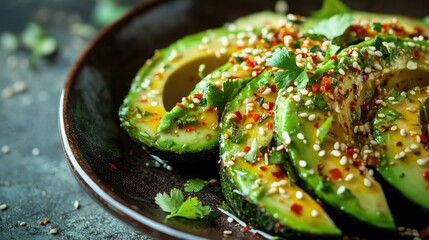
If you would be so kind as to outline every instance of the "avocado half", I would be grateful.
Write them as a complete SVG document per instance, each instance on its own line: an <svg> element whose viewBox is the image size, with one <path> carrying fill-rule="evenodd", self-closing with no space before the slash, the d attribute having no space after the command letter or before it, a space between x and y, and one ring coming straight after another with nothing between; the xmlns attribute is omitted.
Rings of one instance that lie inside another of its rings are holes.
<svg viewBox="0 0 429 240"><path fill-rule="evenodd" d="M154 56L144 64L137 74L133 81L129 92L119 110L119 116L122 126L131 138L142 145L144 149L157 156L172 163L176 162L185 164L189 162L202 161L218 154L214 148L201 147L207 142L211 142L217 138L216 134L210 135L213 127L217 127L212 121L217 122L216 112L206 111L200 116L196 116L176 122L177 127L169 131L164 130L158 131L160 123L166 112L175 106L182 96L186 96L189 92L201 79L200 75L205 75L218 67L227 63L231 54L243 48L250 47L249 42L241 40L241 38L248 38L255 35L264 26L273 26L282 25L286 18L282 15L266 11L253 14L239 19L231 25L222 28L214 29L187 36L177 41L166 48L156 51ZM195 127L188 123L198 122L202 118L207 119L204 126ZM200 66L204 64L204 70Z"/></svg>

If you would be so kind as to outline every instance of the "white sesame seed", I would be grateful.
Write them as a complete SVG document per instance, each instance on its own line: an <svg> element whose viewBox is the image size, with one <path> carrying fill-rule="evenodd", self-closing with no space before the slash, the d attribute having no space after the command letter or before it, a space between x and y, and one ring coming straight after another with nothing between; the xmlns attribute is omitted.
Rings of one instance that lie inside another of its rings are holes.
<svg viewBox="0 0 429 240"><path fill-rule="evenodd" d="M283 189L285 188L279 187L278 190L281 195L283 195L287 192Z"/></svg>
<svg viewBox="0 0 429 240"><path fill-rule="evenodd" d="M298 95L294 95L293 98L296 102L299 102L301 99L302 98Z"/></svg>
<svg viewBox="0 0 429 240"><path fill-rule="evenodd" d="M314 208L311 212L311 216L313 217L317 217L319 214L320 213L316 210Z"/></svg>
<svg viewBox="0 0 429 240"><path fill-rule="evenodd" d="M52 235L56 235L59 234L59 230L56 228L52 228L54 229L50 229L49 233Z"/></svg>
<svg viewBox="0 0 429 240"><path fill-rule="evenodd" d="M173 167L169 165L165 168L169 171L173 171Z"/></svg>
<svg viewBox="0 0 429 240"><path fill-rule="evenodd" d="M416 137L416 140L419 144L421 142L421 138L418 134Z"/></svg>
<svg viewBox="0 0 429 240"><path fill-rule="evenodd" d="M270 89L269 87L265 89L262 93L262 95L267 95L271 93L272 92L271 87Z"/></svg>
<svg viewBox="0 0 429 240"><path fill-rule="evenodd" d="M404 158L406 154L404 154L406 153L402 151L398 154L399 158Z"/></svg>
<svg viewBox="0 0 429 240"><path fill-rule="evenodd" d="M351 54L352 57L357 58L359 57L359 53L357 51L353 50Z"/></svg>
<svg viewBox="0 0 429 240"><path fill-rule="evenodd" d="M23 227L27 225L27 223L23 221L18 224Z"/></svg>
<svg viewBox="0 0 429 240"><path fill-rule="evenodd" d="M312 114L308 116L308 120L311 121L315 120L316 117L315 114Z"/></svg>
<svg viewBox="0 0 429 240"><path fill-rule="evenodd" d="M223 72L221 75L221 78L225 79L230 77L232 75L227 72Z"/></svg>
<svg viewBox="0 0 429 240"><path fill-rule="evenodd" d="M263 103L262 106L264 109L268 110L270 108L268 103Z"/></svg>
<svg viewBox="0 0 429 240"><path fill-rule="evenodd" d="M335 150L339 150L340 146L340 143L339 142L335 142L334 144L334 148Z"/></svg>
<svg viewBox="0 0 429 240"><path fill-rule="evenodd" d="M412 112L416 112L417 110L417 108L415 107L407 107L406 110Z"/></svg>
<svg viewBox="0 0 429 240"><path fill-rule="evenodd" d="M384 113L380 113L379 112L378 117L383 118L385 118L385 114Z"/></svg>
<svg viewBox="0 0 429 240"><path fill-rule="evenodd" d="M368 67L365 67L364 72L367 73L371 73L372 71L372 69Z"/></svg>
<svg viewBox="0 0 429 240"><path fill-rule="evenodd" d="M309 93L307 89L302 89L301 88L300 93L305 96L309 94L307 93Z"/></svg>
<svg viewBox="0 0 429 240"><path fill-rule="evenodd" d="M246 152L240 152L236 155L239 157L244 157L246 154Z"/></svg>
<svg viewBox="0 0 429 240"><path fill-rule="evenodd" d="M404 137L406 136L406 130L405 129L401 129L400 131L400 135Z"/></svg>
<svg viewBox="0 0 429 240"><path fill-rule="evenodd" d="M408 46L413 47L415 47L416 46L414 42L407 42Z"/></svg>
<svg viewBox="0 0 429 240"><path fill-rule="evenodd" d="M228 217L227 220L230 224L231 223L235 220L231 217Z"/></svg>
<svg viewBox="0 0 429 240"><path fill-rule="evenodd" d="M1 147L1 150L2 154L6 154L10 153L11 149L10 146L6 145L5 145Z"/></svg>
<svg viewBox="0 0 429 240"><path fill-rule="evenodd" d="M291 86L289 87L285 90L289 93L293 91L294 90L293 86Z"/></svg>
<svg viewBox="0 0 429 240"><path fill-rule="evenodd" d="M265 134L265 129L262 127L260 127L259 130L259 135L264 136Z"/></svg>
<svg viewBox="0 0 429 240"><path fill-rule="evenodd" d="M299 113L298 116L299 117L304 118L308 117L308 113L304 112L303 113Z"/></svg>
<svg viewBox="0 0 429 240"><path fill-rule="evenodd" d="M419 159L418 158L417 163L419 166L423 166L427 164L429 160L427 159Z"/></svg>
<svg viewBox="0 0 429 240"><path fill-rule="evenodd" d="M409 60L406 65L407 69L412 70L416 70L418 66L417 62L415 61Z"/></svg>
<svg viewBox="0 0 429 240"><path fill-rule="evenodd" d="M286 144L290 144L291 143L291 139L288 133L288 131L287 133L286 131L282 133L282 138L284 139Z"/></svg>
<svg viewBox="0 0 429 240"><path fill-rule="evenodd" d="M1 204L0 207L0 211L3 211L7 209L9 207L5 204Z"/></svg>
<svg viewBox="0 0 429 240"><path fill-rule="evenodd" d="M337 71L342 75L345 75L345 71L341 68Z"/></svg>
<svg viewBox="0 0 429 240"><path fill-rule="evenodd" d="M280 145L275 148L277 149L275 150L280 151L284 149L284 145Z"/></svg>
<svg viewBox="0 0 429 240"><path fill-rule="evenodd" d="M357 62L353 62L352 64L353 68L357 69L358 67L359 69L359 63Z"/></svg>
<svg viewBox="0 0 429 240"><path fill-rule="evenodd" d="M351 173L350 173L345 177L345 181L349 181L353 179L354 177L355 176Z"/></svg>
<svg viewBox="0 0 429 240"><path fill-rule="evenodd" d="M225 235L232 235L232 231L228 230L226 230L222 233Z"/></svg>
<svg viewBox="0 0 429 240"><path fill-rule="evenodd" d="M339 189L338 187L336 194L337 192L337 195L341 195L342 194L346 191L346 187L342 185L340 187L339 185Z"/></svg>
<svg viewBox="0 0 429 240"><path fill-rule="evenodd" d="M296 191L295 196L297 199L302 199L303 197L303 193L300 191Z"/></svg>
<svg viewBox="0 0 429 240"><path fill-rule="evenodd" d="M411 149L416 150L419 148L417 144L411 144L410 147Z"/></svg>
<svg viewBox="0 0 429 240"><path fill-rule="evenodd" d="M367 178L364 178L364 185L367 187L371 187L372 186L372 182Z"/></svg>
<svg viewBox="0 0 429 240"><path fill-rule="evenodd" d="M343 166L347 164L347 157L345 156L344 156L340 159L339 163L341 163L339 164Z"/></svg>
<svg viewBox="0 0 429 240"><path fill-rule="evenodd" d="M325 150L321 150L320 152L319 150L318 156L321 157L325 156L326 152Z"/></svg>
<svg viewBox="0 0 429 240"><path fill-rule="evenodd" d="M307 162L304 160L300 160L299 162L299 166L302 167L306 167L307 166Z"/></svg>
<svg viewBox="0 0 429 240"><path fill-rule="evenodd" d="M320 145L319 144L315 144L314 143L313 148L315 151L319 151L320 149Z"/></svg>
<svg viewBox="0 0 429 240"><path fill-rule="evenodd" d="M76 201L74 201L73 205L75 209L79 209L80 207L80 203L77 199Z"/></svg>
<svg viewBox="0 0 429 240"><path fill-rule="evenodd" d="M377 70L382 70L383 68L382 67L379 63L375 63L374 66Z"/></svg>
<svg viewBox="0 0 429 240"><path fill-rule="evenodd" d="M312 101L311 100L308 100L305 102L305 106L308 106L312 104Z"/></svg>
<svg viewBox="0 0 429 240"><path fill-rule="evenodd" d="M197 103L196 104L200 103L200 99L196 98L192 98L193 103Z"/></svg>
<svg viewBox="0 0 429 240"><path fill-rule="evenodd" d="M305 138L304 134L300 133L298 133L297 136L298 139L302 140L306 139Z"/></svg>
<svg viewBox="0 0 429 240"><path fill-rule="evenodd" d="M253 126L253 124L248 124L244 127L248 130L250 130Z"/></svg>
<svg viewBox="0 0 429 240"><path fill-rule="evenodd" d="M340 157L341 156L341 152L338 150L332 150L330 154L334 156L335 157Z"/></svg>

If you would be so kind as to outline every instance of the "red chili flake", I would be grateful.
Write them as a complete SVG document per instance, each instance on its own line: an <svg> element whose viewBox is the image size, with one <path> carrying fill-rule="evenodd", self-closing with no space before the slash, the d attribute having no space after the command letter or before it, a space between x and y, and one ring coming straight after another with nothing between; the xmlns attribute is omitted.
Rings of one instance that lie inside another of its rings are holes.
<svg viewBox="0 0 429 240"><path fill-rule="evenodd" d="M334 55L329 59L334 60L338 60L338 59L337 55Z"/></svg>
<svg viewBox="0 0 429 240"><path fill-rule="evenodd" d="M212 112L217 111L217 107L213 106L211 106L207 108L203 111L206 112Z"/></svg>
<svg viewBox="0 0 429 240"><path fill-rule="evenodd" d="M237 117L238 120L241 120L242 119L242 115L240 111L235 111L234 113Z"/></svg>
<svg viewBox="0 0 429 240"><path fill-rule="evenodd" d="M342 175L341 171L337 168L336 168L329 170L330 175L331 173L331 179L335 181L340 180L338 179L342 179Z"/></svg>
<svg viewBox="0 0 429 240"><path fill-rule="evenodd" d="M111 163L109 163L109 167L114 170L116 170L118 168L115 164Z"/></svg>
<svg viewBox="0 0 429 240"><path fill-rule="evenodd" d="M427 170L423 173L423 178L427 181L429 181L429 169Z"/></svg>
<svg viewBox="0 0 429 240"><path fill-rule="evenodd" d="M273 172L272 171L272 175L277 178L283 178L285 176L283 171L279 170L281 171Z"/></svg>
<svg viewBox="0 0 429 240"><path fill-rule="evenodd" d="M190 98L188 97L183 98L186 100L184 101L190 102Z"/></svg>
<svg viewBox="0 0 429 240"><path fill-rule="evenodd" d="M290 208L291 211L299 216L301 215L303 207L300 205L296 203L294 203Z"/></svg>
<svg viewBox="0 0 429 240"><path fill-rule="evenodd" d="M276 93L277 91L276 85L274 84L273 84L268 87L271 89L272 93Z"/></svg>
<svg viewBox="0 0 429 240"><path fill-rule="evenodd" d="M275 104L274 102L268 102L269 108L268 110L272 110L274 108Z"/></svg>
<svg viewBox="0 0 429 240"><path fill-rule="evenodd" d="M177 102L176 105L177 106L182 108L183 110L185 107L185 105L181 103Z"/></svg>
<svg viewBox="0 0 429 240"><path fill-rule="evenodd" d="M261 87L263 88L258 88L257 92L258 91L260 93L264 92L266 89L265 87Z"/></svg>
<svg viewBox="0 0 429 240"><path fill-rule="evenodd" d="M420 239L424 239L425 238L427 234L427 230L429 229L425 228L424 228L420 231L419 235Z"/></svg>
<svg viewBox="0 0 429 240"><path fill-rule="evenodd" d="M202 121L201 124L202 126L206 126L206 122L204 121Z"/></svg>
<svg viewBox="0 0 429 240"><path fill-rule="evenodd" d="M415 48L412 52L413 57L416 59L418 59L420 56L419 52L418 52Z"/></svg>
<svg viewBox="0 0 429 240"><path fill-rule="evenodd" d="M201 99L203 96L203 94L199 93L197 94L193 94L193 98Z"/></svg>
<svg viewBox="0 0 429 240"><path fill-rule="evenodd" d="M330 90L331 88L331 79L329 77L325 77L325 75L322 79L321 84L320 91L323 93Z"/></svg>
<svg viewBox="0 0 429 240"><path fill-rule="evenodd" d="M260 120L262 116L259 114L256 113L252 114L252 117L255 122L259 121Z"/></svg>
<svg viewBox="0 0 429 240"><path fill-rule="evenodd" d="M319 171L323 169L325 166L323 164L319 164L318 163L317 168Z"/></svg>
<svg viewBox="0 0 429 240"><path fill-rule="evenodd" d="M248 152L250 151L251 147L250 146L246 146L246 148L245 146L243 151L247 153Z"/></svg>
<svg viewBox="0 0 429 240"><path fill-rule="evenodd" d="M242 228L241 231L242 232L244 233L248 231L248 227L246 226Z"/></svg>
<svg viewBox="0 0 429 240"><path fill-rule="evenodd" d="M316 122L314 123L314 127L318 129L319 128L319 124L320 123Z"/></svg>
<svg viewBox="0 0 429 240"><path fill-rule="evenodd" d="M265 124L267 128L271 130L271 128L272 130L274 126L272 122L268 122Z"/></svg>
<svg viewBox="0 0 429 240"><path fill-rule="evenodd" d="M318 84L312 84L312 90L313 92L317 92L320 88L320 85Z"/></svg>
<svg viewBox="0 0 429 240"><path fill-rule="evenodd" d="M234 161L235 163L236 159L235 157L231 157L230 159L233 163Z"/></svg>
<svg viewBox="0 0 429 240"><path fill-rule="evenodd" d="M144 97L139 100L139 101L143 103L147 102L147 98L145 97Z"/></svg>
<svg viewBox="0 0 429 240"><path fill-rule="evenodd" d="M276 223L276 227L275 225L277 231L280 231L282 229L282 225L280 223Z"/></svg>
<svg viewBox="0 0 429 240"><path fill-rule="evenodd" d="M428 140L427 140L426 136L425 136L422 134L419 135L422 143L427 143Z"/></svg>
<svg viewBox="0 0 429 240"><path fill-rule="evenodd" d="M253 238L255 238L257 236L257 232L253 232L251 236Z"/></svg>
<svg viewBox="0 0 429 240"><path fill-rule="evenodd" d="M353 156L355 152L353 148L349 147L346 149L346 154L348 157L352 157Z"/></svg>
<svg viewBox="0 0 429 240"><path fill-rule="evenodd" d="M340 76L339 79L340 82L343 82L345 77L344 76Z"/></svg>
<svg viewBox="0 0 429 240"><path fill-rule="evenodd" d="M189 126L188 126L185 128L186 132L191 132L196 130L196 128Z"/></svg>
<svg viewBox="0 0 429 240"><path fill-rule="evenodd" d="M162 78L163 77L163 73L162 72L158 72L154 74L153 77L156 78Z"/></svg>
<svg viewBox="0 0 429 240"><path fill-rule="evenodd" d="M260 166L259 169L263 171L266 171L267 169L267 167L265 166Z"/></svg>

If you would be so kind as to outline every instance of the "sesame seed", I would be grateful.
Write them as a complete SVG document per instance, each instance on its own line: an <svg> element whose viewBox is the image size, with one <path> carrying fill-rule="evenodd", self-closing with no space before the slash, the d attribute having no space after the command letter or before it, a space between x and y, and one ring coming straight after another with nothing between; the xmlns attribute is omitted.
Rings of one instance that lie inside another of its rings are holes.
<svg viewBox="0 0 429 240"><path fill-rule="evenodd" d="M290 144L291 143L291 139L288 133L288 131L287 133L286 131L282 133L282 138L284 139L286 144Z"/></svg>
<svg viewBox="0 0 429 240"><path fill-rule="evenodd" d="M390 127L391 132L392 131L396 131L398 127L395 125L394 125Z"/></svg>
<svg viewBox="0 0 429 240"><path fill-rule="evenodd" d="M357 58L359 57L359 53L357 51L353 50L351 54L352 57Z"/></svg>
<svg viewBox="0 0 429 240"><path fill-rule="evenodd" d="M308 117L308 113L304 112L303 113L299 113L298 116L299 117L305 118Z"/></svg>
<svg viewBox="0 0 429 240"><path fill-rule="evenodd" d="M0 207L0 211L3 211L7 209L9 207L5 204L1 204Z"/></svg>
<svg viewBox="0 0 429 240"><path fill-rule="evenodd" d="M351 173L350 173L345 177L345 181L349 181L353 179L354 175Z"/></svg>
<svg viewBox="0 0 429 240"><path fill-rule="evenodd" d="M413 47L415 47L416 46L414 42L407 42L408 46Z"/></svg>
<svg viewBox="0 0 429 240"><path fill-rule="evenodd" d="M353 68L357 69L357 68L361 67L360 66L358 62L353 62L352 64Z"/></svg>
<svg viewBox="0 0 429 240"><path fill-rule="evenodd" d="M339 163L341 163L339 164L343 166L347 164L347 157L345 156L344 156L340 159Z"/></svg>
<svg viewBox="0 0 429 240"><path fill-rule="evenodd" d="M419 159L418 158L417 163L419 166L423 166L427 164L429 160L427 159Z"/></svg>
<svg viewBox="0 0 429 240"><path fill-rule="evenodd" d="M50 229L49 233L52 235L56 235L60 233L60 231L56 228L52 228L54 229Z"/></svg>
<svg viewBox="0 0 429 240"><path fill-rule="evenodd" d="M286 90L288 93L292 92L294 88L291 86L286 89Z"/></svg>
<svg viewBox="0 0 429 240"><path fill-rule="evenodd" d="M416 70L418 66L417 62L411 60L407 62L406 67L410 70Z"/></svg>
<svg viewBox="0 0 429 240"><path fill-rule="evenodd" d="M308 120L311 121L315 120L316 117L315 114L312 114L308 116Z"/></svg>
<svg viewBox="0 0 429 240"><path fill-rule="evenodd" d="M79 209L80 207L80 202L77 200L73 202L75 203L73 204L75 209Z"/></svg>
<svg viewBox="0 0 429 240"><path fill-rule="evenodd" d="M272 92L271 88L266 88L262 93L262 95L267 95L271 93Z"/></svg>
<svg viewBox="0 0 429 240"><path fill-rule="evenodd" d="M280 151L284 149L284 145L280 145L275 148L277 149L275 150Z"/></svg>
<svg viewBox="0 0 429 240"><path fill-rule="evenodd" d="M311 211L311 215L312 217L316 217L320 214L319 213L318 211L314 209L314 210Z"/></svg>
<svg viewBox="0 0 429 240"><path fill-rule="evenodd" d="M337 193L336 191L337 195L341 195L342 194L346 191L346 187L342 185L337 189Z"/></svg>
<svg viewBox="0 0 429 240"><path fill-rule="evenodd" d="M330 154L334 156L335 157L340 157L341 156L341 152L338 150L332 150Z"/></svg>
<svg viewBox="0 0 429 240"><path fill-rule="evenodd" d="M283 195L287 192L283 189L285 188L280 188L282 187L278 188L280 194Z"/></svg>
<svg viewBox="0 0 429 240"><path fill-rule="evenodd" d="M407 107L406 110L412 112L416 112L417 110L417 108L415 107Z"/></svg>
<svg viewBox="0 0 429 240"><path fill-rule="evenodd" d="M152 101L151 104L153 106L157 106L158 104L158 102L156 101Z"/></svg>
<svg viewBox="0 0 429 240"><path fill-rule="evenodd" d="M346 74L344 70L345 69L340 68L338 71L341 75L345 75Z"/></svg>
<svg viewBox="0 0 429 240"><path fill-rule="evenodd" d="M368 67L365 67L364 72L367 73L371 73L372 71L372 69Z"/></svg>
<svg viewBox="0 0 429 240"><path fill-rule="evenodd" d="M200 99L196 98L192 98L193 103L197 103L196 104L200 103Z"/></svg>
<svg viewBox="0 0 429 240"><path fill-rule="evenodd" d="M27 225L27 223L23 221L18 224L23 227Z"/></svg>
<svg viewBox="0 0 429 240"><path fill-rule="evenodd" d="M221 74L221 78L225 79L230 77L231 76L228 72L224 72Z"/></svg>
<svg viewBox="0 0 429 240"><path fill-rule="evenodd" d="M379 112L378 117L383 118L385 118L385 114L384 113L380 113Z"/></svg>
<svg viewBox="0 0 429 240"><path fill-rule="evenodd" d="M418 134L416 137L416 140L419 144L421 142L421 138Z"/></svg>
<svg viewBox="0 0 429 240"><path fill-rule="evenodd" d="M320 145L319 144L315 144L314 143L313 148L315 151L319 151L320 149Z"/></svg>
<svg viewBox="0 0 429 240"><path fill-rule="evenodd" d="M260 127L259 130L259 135L264 136L265 134L265 129L262 127Z"/></svg>
<svg viewBox="0 0 429 240"><path fill-rule="evenodd" d="M340 146L340 143L339 142L335 142L334 147L335 150L339 150Z"/></svg>
<svg viewBox="0 0 429 240"><path fill-rule="evenodd" d="M253 124L248 124L244 127L248 130L250 130L253 126Z"/></svg>
<svg viewBox="0 0 429 240"><path fill-rule="evenodd" d="M302 133L298 133L297 136L298 139L303 140L305 139L305 137Z"/></svg>
<svg viewBox="0 0 429 240"><path fill-rule="evenodd" d="M228 230L226 230L222 233L225 235L232 235L232 231Z"/></svg>
<svg viewBox="0 0 429 240"><path fill-rule="evenodd" d="M382 67L379 63L375 63L374 66L377 70L382 70L383 68Z"/></svg>
<svg viewBox="0 0 429 240"><path fill-rule="evenodd" d="M372 182L367 178L364 178L364 185L367 187L371 187L372 186Z"/></svg>
<svg viewBox="0 0 429 240"><path fill-rule="evenodd" d="M268 110L270 108L268 103L263 103L262 106L264 109Z"/></svg>
<svg viewBox="0 0 429 240"><path fill-rule="evenodd" d="M1 150L2 154L6 154L10 153L11 149L10 146L6 145L5 145L1 147Z"/></svg>
<svg viewBox="0 0 429 240"><path fill-rule="evenodd" d="M294 95L293 98L296 102L299 102L301 99L302 98L298 95Z"/></svg>
<svg viewBox="0 0 429 240"><path fill-rule="evenodd" d="M235 220L231 217L228 217L227 220L230 224L231 223Z"/></svg>
<svg viewBox="0 0 429 240"><path fill-rule="evenodd" d="M296 191L295 196L297 199L302 199L303 197L303 193L300 191Z"/></svg>
<svg viewBox="0 0 429 240"><path fill-rule="evenodd" d="M308 166L307 165L307 162L304 160L300 160L299 162L299 166L304 167Z"/></svg>
<svg viewBox="0 0 429 240"><path fill-rule="evenodd" d="M300 92L301 94L306 96L307 94L308 96L308 92L309 93L307 89L301 89Z"/></svg>
<svg viewBox="0 0 429 240"><path fill-rule="evenodd" d="M406 136L406 130L405 129L401 129L400 131L400 135L404 137Z"/></svg>
<svg viewBox="0 0 429 240"><path fill-rule="evenodd" d="M410 147L411 149L416 150L419 148L417 144L411 144Z"/></svg>
<svg viewBox="0 0 429 240"><path fill-rule="evenodd" d="M239 157L244 157L246 154L246 152L240 152L236 155Z"/></svg>
<svg viewBox="0 0 429 240"><path fill-rule="evenodd" d="M405 156L405 152L402 151L398 154L399 158L404 158Z"/></svg>
<svg viewBox="0 0 429 240"><path fill-rule="evenodd" d="M325 150L321 150L320 152L319 150L318 156L321 157L325 156L326 153Z"/></svg>
<svg viewBox="0 0 429 240"><path fill-rule="evenodd" d="M311 100L308 100L305 102L305 106L308 106L312 104L312 101Z"/></svg>
<svg viewBox="0 0 429 240"><path fill-rule="evenodd" d="M169 165L165 168L169 171L173 171L173 167Z"/></svg>

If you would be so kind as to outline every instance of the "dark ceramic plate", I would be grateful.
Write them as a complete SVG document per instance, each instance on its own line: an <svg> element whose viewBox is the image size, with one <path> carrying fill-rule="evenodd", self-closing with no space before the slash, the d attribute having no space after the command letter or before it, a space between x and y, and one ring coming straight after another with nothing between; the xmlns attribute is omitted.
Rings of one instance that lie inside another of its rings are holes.
<svg viewBox="0 0 429 240"><path fill-rule="evenodd" d="M217 27L240 16L266 9L272 9L276 1L262 0L179 0L175 1L147 0L120 20L100 33L82 54L73 67L66 82L60 105L60 122L61 134L65 152L70 165L75 175L85 188L106 208L122 220L156 237L175 239L224 239L223 230L233 230L233 238L251 238L251 233L243 233L234 225L227 222L224 215L214 220L202 221L191 221L183 219L173 219L165 221L165 215L153 201L158 192L168 192L174 187L183 188L183 184L191 177L198 177L206 179L217 178L217 169L194 171L179 170L169 171L163 168L154 168L146 166L151 158L129 139L119 126L117 110L127 92L134 75L144 62L153 54L154 50L164 47L180 37L209 28ZM383 4L390 1L379 1L369 4L371 1L350 2L354 9L409 14L420 16L426 14L424 8L409 8L410 2L399 2L395 5ZM214 208L223 202L222 194L214 187L194 194L204 202ZM320 0L307 1L289 1L290 11L306 15L320 6ZM263 238L259 236L252 239Z"/></svg>

